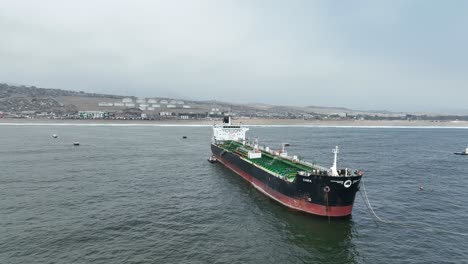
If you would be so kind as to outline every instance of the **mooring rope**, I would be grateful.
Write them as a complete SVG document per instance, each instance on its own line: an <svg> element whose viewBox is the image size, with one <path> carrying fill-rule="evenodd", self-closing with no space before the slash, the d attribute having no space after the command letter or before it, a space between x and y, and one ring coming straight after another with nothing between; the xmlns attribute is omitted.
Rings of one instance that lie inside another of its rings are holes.
<svg viewBox="0 0 468 264"><path fill-rule="evenodd" d="M363 199L365 203L367 208L377 220L383 223L394 224L398 224L397 222L389 221L384 220L377 215L373 209L368 198L364 182L364 181L363 177L361 181L362 188L364 192L364 197L362 192L360 192L361 196Z"/></svg>
<svg viewBox="0 0 468 264"><path fill-rule="evenodd" d="M464 236L468 236L468 234L464 233L454 232L437 228L438 229L434 228L430 224L424 223L418 223L416 224L412 223L408 223L393 221L385 220L378 216L373 209L368 198L364 182L362 178L361 183L363 193L360 191L362 197L364 201L369 212L374 216L374 220L377 225L377 220L382 223L398 225L406 227L422 228L426 231L444 233L448 234ZM363 195L364 192L364 197Z"/></svg>

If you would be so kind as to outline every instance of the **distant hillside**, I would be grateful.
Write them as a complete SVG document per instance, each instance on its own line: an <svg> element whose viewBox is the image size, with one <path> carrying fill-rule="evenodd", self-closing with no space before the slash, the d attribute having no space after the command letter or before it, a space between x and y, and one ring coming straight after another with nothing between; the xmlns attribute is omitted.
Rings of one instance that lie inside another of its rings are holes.
<svg viewBox="0 0 468 264"><path fill-rule="evenodd" d="M34 86L29 87L22 85L13 85L4 83L0 83L0 111L9 112L22 112L27 111L44 112L67 113L75 112L81 110L82 106L81 101L85 104L91 102L94 106L101 99L120 100L123 96L90 93L71 91L59 89L38 88Z"/></svg>
<svg viewBox="0 0 468 264"><path fill-rule="evenodd" d="M123 96L111 95L100 94L80 92L64 90L59 89L39 88L33 86L29 87L21 85L22 86L10 85L4 83L0 83L0 98L17 97L52 97L69 96L92 97L99 97L119 99L123 98Z"/></svg>
<svg viewBox="0 0 468 264"><path fill-rule="evenodd" d="M149 106L149 102L138 105L137 98L132 96L124 96L105 94L88 93L58 89L38 88L34 86L15 85L3 83L0 83L0 111L13 113L24 112L37 112L74 113L78 111L125 111L132 108L142 108L144 112ZM334 115L345 116L348 114L356 115L363 114L368 114L371 112L359 111L339 107L299 106L283 106L253 103L247 104L235 104L227 102L210 100L202 101L186 101L176 105L171 102L179 102L180 100L173 98L156 97L153 101L159 103L151 103L157 105L147 112L148 114L157 115L161 112L165 114L170 113L180 114L181 113L195 114L203 116L210 115L220 115L221 113L231 112L239 116L254 117L301 118L305 117L309 118L319 115ZM131 97L131 106L124 105L121 100L125 97Z"/></svg>
<svg viewBox="0 0 468 264"><path fill-rule="evenodd" d="M335 111L347 112L356 111L351 109L342 107L336 107L318 106L307 106L304 108L313 109L320 109L322 111L328 110Z"/></svg>

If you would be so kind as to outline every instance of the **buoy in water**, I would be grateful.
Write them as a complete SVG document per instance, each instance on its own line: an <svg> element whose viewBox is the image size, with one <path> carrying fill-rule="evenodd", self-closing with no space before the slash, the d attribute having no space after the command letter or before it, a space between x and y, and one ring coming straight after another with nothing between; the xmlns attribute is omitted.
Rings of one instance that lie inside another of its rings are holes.
<svg viewBox="0 0 468 264"><path fill-rule="evenodd" d="M52 136L53 138L57 138L59 136L57 134L53 134Z"/></svg>
<svg viewBox="0 0 468 264"><path fill-rule="evenodd" d="M186 136L181 137L184 139L185 139L188 137Z"/></svg>
<svg viewBox="0 0 468 264"><path fill-rule="evenodd" d="M78 142L74 142L73 145L75 146L79 146L81 144Z"/></svg>

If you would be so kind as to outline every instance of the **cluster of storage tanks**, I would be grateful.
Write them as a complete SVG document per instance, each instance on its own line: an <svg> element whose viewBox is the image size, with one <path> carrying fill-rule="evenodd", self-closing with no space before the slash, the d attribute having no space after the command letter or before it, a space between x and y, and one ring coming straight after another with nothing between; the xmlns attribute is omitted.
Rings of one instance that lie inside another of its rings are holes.
<svg viewBox="0 0 468 264"><path fill-rule="evenodd" d="M98 105L102 107L115 107L138 108L143 111L154 111L161 108L186 108L184 109L192 108L188 105L186 105L184 101L178 100L169 100L163 99L159 100L152 98L137 98L134 102L134 98L125 98L120 102L100 102Z"/></svg>

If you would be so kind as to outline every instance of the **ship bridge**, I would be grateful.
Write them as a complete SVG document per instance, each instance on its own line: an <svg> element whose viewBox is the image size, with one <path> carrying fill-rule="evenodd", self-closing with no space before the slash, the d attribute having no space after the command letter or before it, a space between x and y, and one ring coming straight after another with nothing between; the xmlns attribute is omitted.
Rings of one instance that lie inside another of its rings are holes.
<svg viewBox="0 0 468 264"><path fill-rule="evenodd" d="M217 124L213 126L213 142L226 141L237 141L241 142L245 141L246 136L246 132L250 129L248 128L243 126L237 125L232 125L231 123L231 119L229 116L225 117L224 116L223 123L221 124Z"/></svg>

